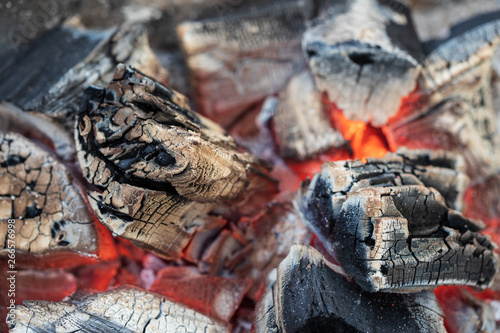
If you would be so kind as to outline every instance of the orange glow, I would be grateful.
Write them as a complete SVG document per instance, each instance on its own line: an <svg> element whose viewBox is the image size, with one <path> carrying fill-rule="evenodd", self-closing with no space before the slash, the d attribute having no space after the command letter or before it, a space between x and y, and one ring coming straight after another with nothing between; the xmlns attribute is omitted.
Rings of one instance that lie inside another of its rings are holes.
<svg viewBox="0 0 500 333"><path fill-rule="evenodd" d="M337 161L349 159L352 157L350 152L345 148L341 148L337 149L333 149L324 153L320 154L314 158L310 159L306 161L293 161L291 160L287 161L287 164L290 168L297 176L300 180L304 180L313 176L317 172L321 172L321 166L324 162L329 161ZM296 183L293 190L297 189L300 183Z"/></svg>
<svg viewBox="0 0 500 333"><path fill-rule="evenodd" d="M401 103L398 112L393 116L388 119L388 124L392 124L397 122L398 120L406 118L412 116L416 113L423 109L427 105L428 101L428 94L421 90L417 87L413 92L406 96L401 99Z"/></svg>
<svg viewBox="0 0 500 333"><path fill-rule="evenodd" d="M341 110L336 107L333 103L330 103L330 118L334 127L342 134L344 138L350 142L353 158L361 159L366 162L366 157L381 157L388 153L389 151L388 145L382 130L361 121L355 121L347 119L343 114Z"/></svg>

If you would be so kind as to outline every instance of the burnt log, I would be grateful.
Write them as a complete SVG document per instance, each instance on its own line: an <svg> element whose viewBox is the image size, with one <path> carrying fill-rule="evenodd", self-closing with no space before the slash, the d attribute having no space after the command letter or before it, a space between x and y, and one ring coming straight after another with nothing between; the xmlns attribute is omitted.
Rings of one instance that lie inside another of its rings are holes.
<svg viewBox="0 0 500 333"><path fill-rule="evenodd" d="M270 274L288 254L293 244L309 244L312 235L294 208L290 199L283 202L269 204L270 207L251 220L244 233L245 238L249 240L247 248L247 251L241 251L232 257L232 261L228 261L228 268L233 268L237 275L241 277L251 278L255 281L246 296L257 301L263 288L268 283L267 279Z"/></svg>
<svg viewBox="0 0 500 333"><path fill-rule="evenodd" d="M98 294L55 303L44 301L26 301L24 305L15 307L15 319L10 327L10 332L66 332L70 331L91 332L196 332L200 331L209 332L229 332L229 327L182 305L173 302L153 293L147 292L136 287L125 286Z"/></svg>
<svg viewBox="0 0 500 333"><path fill-rule="evenodd" d="M399 186L401 187L369 188L350 193L342 206L339 218L335 226L336 238L333 246L341 264L365 290L375 291L404 290L416 290L449 284L462 284L485 288L491 285L497 269L497 261L494 251L494 246L487 237L478 233L480 227L469 221L456 212L450 211L437 191L420 186Z"/></svg>
<svg viewBox="0 0 500 333"><path fill-rule="evenodd" d="M403 2L392 0L358 0L341 2L332 10L325 12L314 25L305 32L302 41L303 49L319 89L326 92L330 100L340 108L348 119L358 120L378 126L386 124L389 118L397 113L402 98L414 90L420 73L423 55L419 41L414 29L409 9Z"/></svg>
<svg viewBox="0 0 500 333"><path fill-rule="evenodd" d="M204 218L212 211L212 215L225 217L237 221L239 217L254 214L265 207L266 203L276 192L275 184L267 175L268 170L249 154L239 152L236 144L218 125L188 109L187 102L183 96L124 65L119 65L116 71L114 79L105 89L89 88L86 102L78 118L75 132L80 165L87 180L99 189L88 193L91 206L101 222L117 235L130 240L137 245L170 259L178 258L198 229L206 231Z"/></svg>
<svg viewBox="0 0 500 333"><path fill-rule="evenodd" d="M345 278L341 268L330 263L318 252L312 248L301 245L294 245L287 257L278 268L276 281L258 305L255 323L255 332L372 332L445 332L441 310L433 293L429 291L412 294L388 294L367 292Z"/></svg>
<svg viewBox="0 0 500 333"><path fill-rule="evenodd" d="M413 160L399 156L368 160L366 164L359 162L324 163L321 173L317 174L311 182L305 182L297 199L297 205L308 225L323 242L326 248L363 289L368 291L419 290L445 284L466 284L484 288L490 285L496 272L497 260L490 240L479 233L483 225L465 218L457 211L449 209L443 196L432 186L442 190L451 205L461 200L465 177L462 173L449 169L454 164L443 155L431 158L422 153L413 156Z"/></svg>
<svg viewBox="0 0 500 333"><path fill-rule="evenodd" d="M293 74L300 72L305 66L305 61L300 51L300 39L305 27L306 21L312 14L312 1L294 1L271 4L249 12L229 14L222 19L212 19L203 21L182 23L177 29L179 38L190 74L190 79L198 111L224 126L228 126L243 112L254 104L279 91Z"/></svg>
<svg viewBox="0 0 500 333"><path fill-rule="evenodd" d="M25 111L34 111L42 113L53 118L65 126L71 132L73 128L75 116L78 111L84 91L90 84L103 85L112 79L115 67L118 63L125 62L137 68L141 71L162 81L167 79L168 75L158 62L149 46L146 29L142 26L137 24L125 24L115 29L105 30L84 30L77 26L68 24L49 31L28 45L22 47L16 55L13 50L0 65L0 70L3 74L5 79L0 82L0 100L9 101ZM57 65L53 62L57 58Z"/></svg>

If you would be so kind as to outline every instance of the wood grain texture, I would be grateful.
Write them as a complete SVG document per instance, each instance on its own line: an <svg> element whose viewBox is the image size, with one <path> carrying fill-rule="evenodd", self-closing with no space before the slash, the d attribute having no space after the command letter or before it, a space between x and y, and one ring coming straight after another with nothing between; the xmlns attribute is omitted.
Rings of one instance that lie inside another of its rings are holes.
<svg viewBox="0 0 500 333"><path fill-rule="evenodd" d="M479 233L479 227L456 212L450 211L437 191L420 186L399 186L401 187L369 188L350 193L342 206L339 218L335 226L336 239L333 245L340 263L353 277L362 288L369 291L389 291L396 290L409 291L449 284L462 284L485 288L491 285L497 269L497 259L490 239Z"/></svg>
<svg viewBox="0 0 500 333"><path fill-rule="evenodd" d="M258 305L254 332L338 332L446 332L443 323L441 310L432 291L413 294L386 294L366 292L344 277L338 267L330 263L318 252L310 247L295 244L288 256L279 266L276 281Z"/></svg>
<svg viewBox="0 0 500 333"><path fill-rule="evenodd" d="M414 30L409 10L403 3L391 0L358 0L340 3L335 10L326 11L315 24L304 33L302 44L304 52L319 89L326 92L330 100L340 108L348 119L370 122L375 126L382 126L398 111L402 97L414 90L421 67L420 62L423 56L417 36Z"/></svg>
<svg viewBox="0 0 500 333"><path fill-rule="evenodd" d="M304 183L297 199L297 206L308 225L323 242L328 250L366 291L415 290L434 287L443 284L464 284L485 287L490 285L496 272L497 259L491 241L478 232L484 225L465 218L457 211L449 209L447 203L460 208L463 191L467 183L467 176L453 168L460 167L461 163L444 153L434 153L427 155L423 152L412 155L399 154L389 155L382 159L368 159L366 164L359 161L324 163L321 173L316 174L312 181ZM443 197L437 190L443 191Z"/></svg>
<svg viewBox="0 0 500 333"><path fill-rule="evenodd" d="M168 300L158 295L130 286L122 286L122 287L102 293L68 301L53 303L45 301L26 301L24 305L16 307L16 317L15 324L10 327L10 332L97 332L190 332L229 332L229 328L223 324L186 307Z"/></svg>
<svg viewBox="0 0 500 333"><path fill-rule="evenodd" d="M300 39L311 11L312 1L292 1L268 5L252 11L228 15L223 18L194 22L185 22L178 27L178 36L185 55L197 108L199 112L225 126L234 121L239 115L253 104L280 90L291 76L305 68L305 62L300 51Z"/></svg>
<svg viewBox="0 0 500 333"><path fill-rule="evenodd" d="M238 216L256 214L276 192L274 181L266 176L267 172L251 155L239 152L236 144L218 125L188 109L185 98L153 80L121 64L117 69L114 79L105 89L95 88L88 90L87 102L79 116L75 134L79 152L78 156L83 173L89 182L101 190L89 192L90 202L97 216L114 233L131 240L136 244L167 258L178 258L196 231L205 225L204 219L210 211L219 205L216 215L228 214L234 218Z"/></svg>

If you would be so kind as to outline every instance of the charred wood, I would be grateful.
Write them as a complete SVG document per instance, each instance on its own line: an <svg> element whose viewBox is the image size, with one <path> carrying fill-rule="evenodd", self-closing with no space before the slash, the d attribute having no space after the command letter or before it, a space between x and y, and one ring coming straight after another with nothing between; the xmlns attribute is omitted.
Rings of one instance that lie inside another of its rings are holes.
<svg viewBox="0 0 500 333"><path fill-rule="evenodd" d="M376 126L384 125L398 110L402 97L414 90L421 67L420 63L423 57L420 44L416 35L408 7L403 2L395 1L357 0L344 2L334 10L325 12L314 25L304 33L302 44L318 88L328 94L329 99L342 109L348 119L370 122Z"/></svg>
<svg viewBox="0 0 500 333"><path fill-rule="evenodd" d="M4 241L1 246L0 253L4 256L8 254L9 242L15 244L15 248L20 255L42 259L39 263L49 266L52 260L63 260L68 263L71 257L80 256L92 257L96 255L98 244L98 236L94 219L87 207L83 194L66 168L63 164L33 142L16 133L0 133L0 236ZM10 218L15 220L15 239L8 238Z"/></svg>
<svg viewBox="0 0 500 333"><path fill-rule="evenodd" d="M499 140L491 87L492 61L493 54L500 40L499 33L500 21L496 20L468 31L441 44L425 58L419 84L421 89L426 96L421 104L414 105L411 111L394 118L388 125L386 133L390 144L394 146L406 146L410 148L426 148L456 150L465 157L469 168L468 173L474 177L486 175L497 169Z"/></svg>
<svg viewBox="0 0 500 333"><path fill-rule="evenodd" d="M121 64L117 69L114 79L105 89L89 88L86 102L79 116L75 135L79 152L78 156L85 178L101 190L89 192L89 200L98 218L114 233L166 258L178 258L198 229L204 230L204 219L208 213L234 219L240 216L256 214L276 192L275 184L267 175L267 170L251 155L239 152L236 144L219 126L187 108L187 102L183 96Z"/></svg>
<svg viewBox="0 0 500 333"><path fill-rule="evenodd" d="M280 98L276 113L273 118L273 127L275 131L281 156L285 158L295 158L303 160L329 149L339 147L345 145L346 143L341 134L333 129L330 123L330 119L323 108L321 93L316 88L313 77L310 72L304 71L291 78L286 87L280 94Z"/></svg>
<svg viewBox="0 0 500 333"><path fill-rule="evenodd" d="M45 301L26 301L24 305L17 307L15 324L10 327L10 332L59 332L63 331L98 332L172 332L178 331L191 332L229 332L229 327L223 324L186 307L175 303L160 296L134 287L124 286L103 293L62 302L53 303Z"/></svg>
<svg viewBox="0 0 500 333"><path fill-rule="evenodd" d="M330 263L318 252L312 248L296 244L278 268L277 279L258 306L255 324L255 332L411 332L446 332L443 323L441 310L433 292L422 292L414 294L383 294L366 292L346 279L341 268Z"/></svg>
<svg viewBox="0 0 500 333"><path fill-rule="evenodd" d="M430 288L443 284L466 284L485 288L490 285L496 272L497 260L490 240L478 232L484 225L465 218L458 212L448 208L445 202L458 207L467 179L463 174L453 169L461 164L446 155L438 153L429 156L422 152L407 158L404 154L389 156L382 159L369 159L366 164L358 161L348 162L325 163L320 174L316 175L310 183L305 182L297 200L297 205L308 225L323 242L329 251L362 288L369 291L414 290ZM446 199L434 187L444 192Z"/></svg>

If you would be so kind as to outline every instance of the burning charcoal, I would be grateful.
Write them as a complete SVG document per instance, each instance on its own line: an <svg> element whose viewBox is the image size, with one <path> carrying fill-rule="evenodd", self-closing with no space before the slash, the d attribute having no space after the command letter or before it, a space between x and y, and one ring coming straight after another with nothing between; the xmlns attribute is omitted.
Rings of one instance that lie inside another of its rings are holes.
<svg viewBox="0 0 500 333"><path fill-rule="evenodd" d="M197 22L185 22L178 27L179 40L185 53L198 110L212 119L225 126L234 121L239 115L253 104L280 90L291 76L305 68L305 62L300 51L300 37L305 28L306 19L311 15L313 1L293 1L265 6L253 11L226 16L222 19L215 19Z"/></svg>
<svg viewBox="0 0 500 333"><path fill-rule="evenodd" d="M485 288L490 284L496 272L496 257L493 252L493 245L486 237L478 233L482 226L465 218L458 212L448 208L442 195L432 187L424 187L431 185L443 190L451 205L461 198L466 176L451 169L453 161L438 153L430 156L420 153L408 158L404 156L391 155L382 159L369 159L365 165L361 161L325 163L321 173L316 175L312 181L304 184L298 200L298 206L306 221L329 251L357 282L366 291L417 290L443 284L466 284Z"/></svg>
<svg viewBox="0 0 500 333"><path fill-rule="evenodd" d="M448 206L459 210L463 207L462 199L463 193L468 183L468 177L464 175L464 162L458 155L440 151L413 151L400 149L396 154L388 154L384 157L379 159L371 158L365 163L359 160L330 163L323 164L321 174L317 174L312 181L303 183L301 196L299 200L299 209L304 216L311 229L328 245L333 239L332 228L340 212L341 207L346 198L347 193L372 186L423 185L436 188L444 197ZM323 211L316 208L322 206Z"/></svg>
<svg viewBox="0 0 500 333"><path fill-rule="evenodd" d="M45 301L26 301L24 306L17 306L15 313L16 317L10 328L10 332L66 332L70 331L93 332L181 332L193 332L197 331L212 332L230 332L228 327L184 306L173 302L159 296L134 287L125 286L107 292L69 301L53 303Z"/></svg>
<svg viewBox="0 0 500 333"><path fill-rule="evenodd" d="M487 302L476 297L466 289L462 287L448 286L439 287L435 292L439 303L443 310L445 324L449 333L473 333L477 332L490 333L496 332L495 315L492 306Z"/></svg>
<svg viewBox="0 0 500 333"><path fill-rule="evenodd" d="M415 105L391 120L385 132L389 143L392 147L405 146L412 148L423 148L456 150L463 154L468 164L470 174L483 176L495 169L499 165L498 154L499 140L497 132L497 122L493 106L491 87L492 57L499 42L500 19L480 26L441 44L426 57L419 84L425 96Z"/></svg>
<svg viewBox="0 0 500 333"><path fill-rule="evenodd" d="M404 332L446 332L443 325L442 312L433 293L429 291L412 294L396 294L370 293L363 290L345 278L341 268L330 263L318 252L312 248L301 245L294 245L288 256L278 267L277 280L258 305L254 332Z"/></svg>
<svg viewBox="0 0 500 333"><path fill-rule="evenodd" d="M100 190L88 192L91 206L101 222L117 235L130 240L137 245L168 259L179 258L198 228L204 232L205 218L212 209L214 214L235 218L244 215L252 215L259 211L276 192L275 183L266 176L267 172L251 155L239 152L235 143L219 126L189 110L184 97L149 78L121 64L117 69L114 79L105 89L93 87L88 90L87 100L78 119L76 134L79 161L84 175L88 181Z"/></svg>
<svg viewBox="0 0 500 333"><path fill-rule="evenodd" d="M448 209L438 191L421 186L401 186L397 187L369 188L349 193L335 224L336 237L333 247L341 264L366 291L386 291L394 289L409 290L417 290L445 284L464 284L485 288L491 284L497 269L497 260L493 251L494 247L490 240L478 233L479 226L464 218L458 213Z"/></svg>
<svg viewBox="0 0 500 333"><path fill-rule="evenodd" d="M20 255L17 261L21 262L23 257L27 260L32 260L34 264L47 267L57 262L62 266L74 266L83 261L88 261L99 252L99 236L95 220L87 208L86 203L79 188L63 164L33 142L16 133L0 133L0 236L4 241L0 250L1 256L6 256L11 245L15 243L15 248ZM14 219L14 239L9 238L9 219Z"/></svg>
<svg viewBox="0 0 500 333"><path fill-rule="evenodd" d="M304 71L291 79L284 91L280 92L280 100L276 114L273 118L275 130L280 151L280 155L286 158L295 158L303 160L323 151L345 145L345 141L340 134L334 130L330 124L330 120L323 109L321 93L316 88L313 78L309 71Z"/></svg>
<svg viewBox="0 0 500 333"><path fill-rule="evenodd" d="M418 38L415 32L408 8L401 2L393 0L357 0L341 2L340 6L322 16L318 23L306 31L303 38L303 49L308 59L311 70L314 75L319 89L327 92L329 99L337 105L348 119L370 122L377 127L383 125L398 111L402 97L414 90L421 67L420 62L423 56Z"/></svg>
<svg viewBox="0 0 500 333"><path fill-rule="evenodd" d="M159 272L157 278L151 286L149 290L165 296L170 300L184 304L202 313L218 319L224 322L228 323L238 308L244 296L251 284L250 279L241 279L220 277L200 274L195 267L166 267Z"/></svg>
<svg viewBox="0 0 500 333"><path fill-rule="evenodd" d="M80 104L84 89L91 84L106 84L112 77L115 66L119 63L125 61L147 74L155 76L160 80L166 79L167 73L163 70L149 47L145 29L139 25L125 25L115 30L96 31L83 30L75 27L67 26L60 27L50 31L16 54L7 56L5 61L1 61L0 69L5 79L0 82L0 100L10 101L24 110L31 110L43 113L56 119L72 131L74 124L74 119Z"/></svg>

